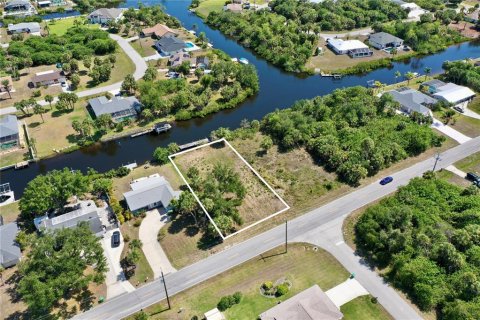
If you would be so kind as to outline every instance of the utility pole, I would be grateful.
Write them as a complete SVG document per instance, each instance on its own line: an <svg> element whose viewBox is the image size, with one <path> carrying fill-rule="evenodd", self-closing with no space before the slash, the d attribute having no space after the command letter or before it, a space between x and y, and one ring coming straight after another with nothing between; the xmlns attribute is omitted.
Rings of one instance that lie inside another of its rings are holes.
<svg viewBox="0 0 480 320"><path fill-rule="evenodd" d="M289 220L285 220L285 253L288 253L288 223L287 225L288 221Z"/></svg>
<svg viewBox="0 0 480 320"><path fill-rule="evenodd" d="M161 270L162 281L163 283L166 295L166 297L168 305L168 308L170 311L171 307L169 297L166 284L163 272L163 270Z"/></svg>
<svg viewBox="0 0 480 320"><path fill-rule="evenodd" d="M435 161L435 163L433 167L433 170L432 171L434 172L436 168L438 161L441 161L440 154L441 153L437 152L434 157Z"/></svg>

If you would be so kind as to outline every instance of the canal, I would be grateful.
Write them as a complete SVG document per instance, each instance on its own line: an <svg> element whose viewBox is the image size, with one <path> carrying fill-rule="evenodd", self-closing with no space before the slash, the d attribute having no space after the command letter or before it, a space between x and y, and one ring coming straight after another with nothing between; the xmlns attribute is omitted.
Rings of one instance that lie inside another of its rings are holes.
<svg viewBox="0 0 480 320"><path fill-rule="evenodd" d="M441 72L441 64L447 60L455 60L480 56L480 46L471 42L451 47L435 55L419 58L413 58L407 61L396 63L392 69L380 69L363 76L350 76L337 80L315 76L304 77L280 71L237 43L205 25L201 19L188 11L190 0L176 0L156 1L142 1L146 5L162 5L169 14L178 18L187 29L192 29L195 24L197 32L205 32L208 38L215 48L221 49L233 57L245 57L257 67L260 81L260 92L237 108L224 111L202 118L176 123L168 133L157 136L146 135L135 138L126 138L116 141L96 145L67 154L58 156L31 164L29 168L17 171L11 170L3 171L0 175L1 183L9 182L18 199L21 195L27 183L36 176L50 170L68 167L74 169L85 170L90 167L101 172L133 162L141 164L150 159L156 146L165 146L172 141L180 144L207 137L211 131L220 127L237 127L242 119L260 119L266 114L275 110L288 107L298 100L327 94L337 88L359 85L366 85L367 81L372 79L387 83L395 82L394 73L398 70L403 74L409 71L423 72L424 67L432 68L432 73ZM122 6L133 7L139 5L137 0L129 0Z"/></svg>

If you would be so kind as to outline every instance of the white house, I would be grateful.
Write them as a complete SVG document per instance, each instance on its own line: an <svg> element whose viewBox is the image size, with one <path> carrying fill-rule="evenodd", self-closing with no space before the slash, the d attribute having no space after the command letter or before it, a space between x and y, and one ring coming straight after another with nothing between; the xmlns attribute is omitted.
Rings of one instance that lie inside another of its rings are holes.
<svg viewBox="0 0 480 320"><path fill-rule="evenodd" d="M358 40L347 40L332 38L327 38L327 46L331 49L337 54L341 55L346 54L350 55L353 58L371 56L373 53L366 44Z"/></svg>
<svg viewBox="0 0 480 320"><path fill-rule="evenodd" d="M105 24L111 21L117 22L123 18L123 13L124 9L116 8L101 8L94 11L87 16L88 19L90 23L95 24Z"/></svg>
<svg viewBox="0 0 480 320"><path fill-rule="evenodd" d="M422 83L421 87L425 88L433 97L439 100L444 101L456 105L471 101L476 94L470 88L452 83L446 83L439 80L436 79Z"/></svg>

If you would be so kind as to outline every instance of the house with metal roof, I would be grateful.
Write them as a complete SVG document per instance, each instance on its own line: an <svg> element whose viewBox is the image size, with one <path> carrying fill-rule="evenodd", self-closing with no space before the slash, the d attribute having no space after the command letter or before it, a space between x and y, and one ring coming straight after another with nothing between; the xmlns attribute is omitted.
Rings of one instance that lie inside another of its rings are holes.
<svg viewBox="0 0 480 320"><path fill-rule="evenodd" d="M352 40L346 40L334 38L328 38L326 41L328 47L338 55L348 54L350 57L354 58L367 57L373 55L373 53L366 44L356 39Z"/></svg>
<svg viewBox="0 0 480 320"><path fill-rule="evenodd" d="M13 266L20 262L22 255L20 247L16 241L16 237L19 230L16 222L12 222L5 225L0 225L0 265L4 268L12 267Z"/></svg>
<svg viewBox="0 0 480 320"><path fill-rule="evenodd" d="M94 11L87 16L87 18L91 24L106 24L110 21L112 21L116 22L122 19L123 17L123 13L125 9L117 8L101 8Z"/></svg>
<svg viewBox="0 0 480 320"><path fill-rule="evenodd" d="M299 320L339 320L343 318L343 314L330 298L321 289L317 284L284 301L278 304L261 314L260 314L259 319L264 320L290 320L294 319Z"/></svg>
<svg viewBox="0 0 480 320"><path fill-rule="evenodd" d="M155 174L148 177L144 177L133 181L130 185L131 191L124 193L125 200L130 211L135 212L141 210L146 210L161 206L167 208L173 199L178 199L181 192L179 191L174 191L169 182L164 177L157 174Z"/></svg>
<svg viewBox="0 0 480 320"><path fill-rule="evenodd" d="M14 115L6 115L0 119L0 151L13 148L20 146L19 123L17 117Z"/></svg>
<svg viewBox="0 0 480 320"><path fill-rule="evenodd" d="M10 34L25 33L36 34L40 35L40 29L41 31L40 24L37 22L22 22L24 23L13 24L9 24L7 29L7 33Z"/></svg>
<svg viewBox="0 0 480 320"><path fill-rule="evenodd" d="M118 97L116 96L109 100L104 96L91 99L88 101L90 109L91 109L95 117L99 118L98 117L104 114L110 114L113 121L120 122L130 118L135 119L140 111L141 109L141 104L136 97L132 96L123 98L124 97Z"/></svg>
<svg viewBox="0 0 480 320"><path fill-rule="evenodd" d="M368 40L370 45L377 49L381 50L387 48L392 48L399 47L403 45L403 39L397 37L388 33L384 32L379 32L370 35Z"/></svg>
<svg viewBox="0 0 480 320"><path fill-rule="evenodd" d="M73 228L77 227L79 223L84 222L88 223L91 231L98 236L103 236L104 232L104 227L100 218L98 208L93 200L89 200L85 201L81 201L73 206L65 207L73 210L72 211L51 218L48 214L44 216L35 218L34 220L34 224L37 230L43 232L66 228Z"/></svg>
<svg viewBox="0 0 480 320"><path fill-rule="evenodd" d="M155 42L155 46L158 51L164 56L169 56L182 51L186 48L186 43L182 40L176 37L164 37L159 40Z"/></svg>
<svg viewBox="0 0 480 320"><path fill-rule="evenodd" d="M440 80L434 79L435 80L428 81L421 84L421 88L425 88L434 98L456 105L471 101L476 94L470 88L452 83L446 83Z"/></svg>
<svg viewBox="0 0 480 320"><path fill-rule="evenodd" d="M37 11L33 5L27 0L9 0L5 5L3 9L4 11L4 15L7 16L29 16L37 14Z"/></svg>
<svg viewBox="0 0 480 320"><path fill-rule="evenodd" d="M396 102L400 103L400 110L407 114L411 114L415 112L423 115L432 117L432 113L429 107L432 106L438 102L437 100L419 91L406 87L402 87L397 89L386 92L386 94L390 94Z"/></svg>

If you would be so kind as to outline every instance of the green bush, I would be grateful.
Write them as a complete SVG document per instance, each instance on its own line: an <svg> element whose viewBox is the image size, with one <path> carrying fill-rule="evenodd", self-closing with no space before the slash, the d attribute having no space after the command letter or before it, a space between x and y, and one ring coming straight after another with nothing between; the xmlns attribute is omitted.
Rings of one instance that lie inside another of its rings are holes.
<svg viewBox="0 0 480 320"><path fill-rule="evenodd" d="M279 297L284 295L288 293L289 289L288 285L284 283L279 285L276 288L276 296Z"/></svg>
<svg viewBox="0 0 480 320"><path fill-rule="evenodd" d="M273 282L269 281L265 281L267 282L264 282L262 286L264 290L271 290L273 287Z"/></svg>
<svg viewBox="0 0 480 320"><path fill-rule="evenodd" d="M236 304L240 303L242 296L241 292L236 292L232 295L229 295L222 297L217 305L217 307L220 311L224 311Z"/></svg>
<svg viewBox="0 0 480 320"><path fill-rule="evenodd" d="M239 304L241 301L243 296L241 292L236 292L233 294L234 302L235 304Z"/></svg>

